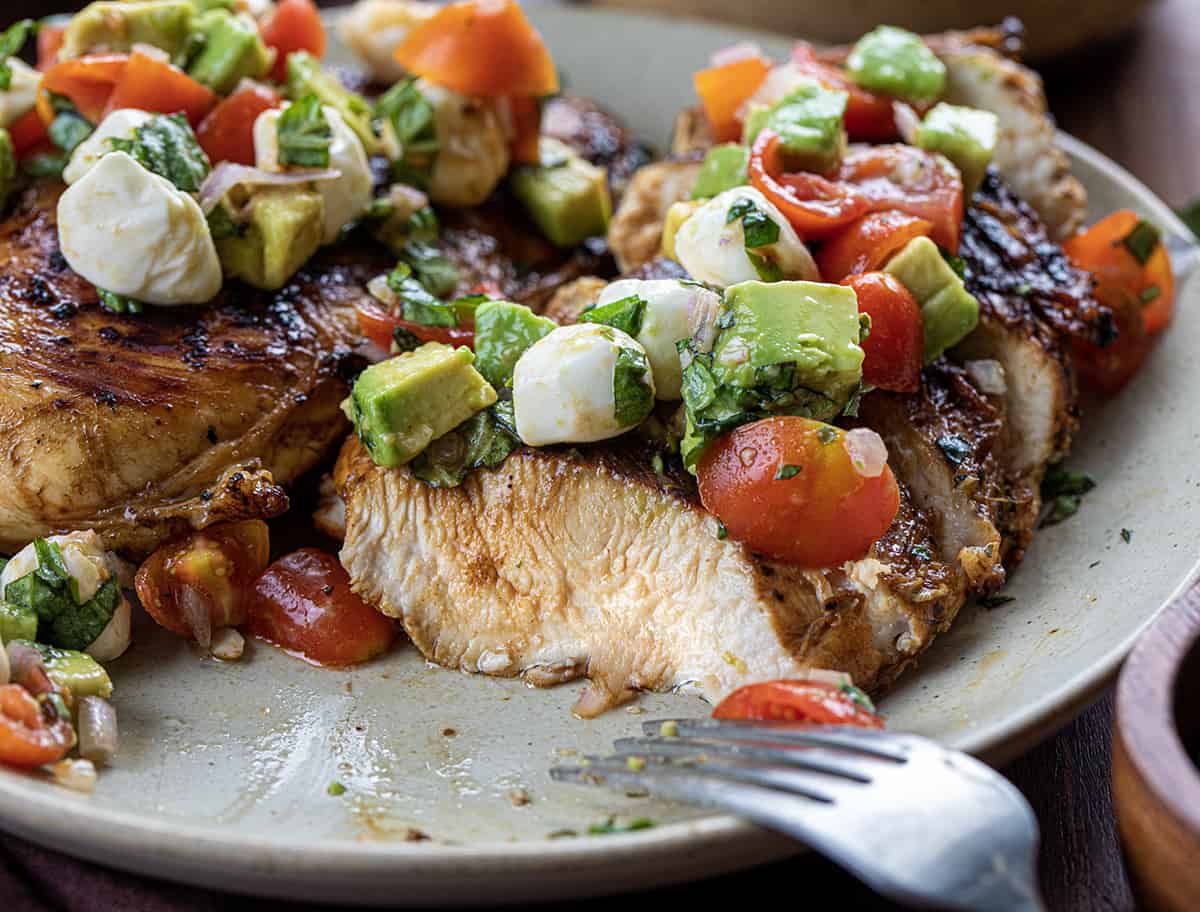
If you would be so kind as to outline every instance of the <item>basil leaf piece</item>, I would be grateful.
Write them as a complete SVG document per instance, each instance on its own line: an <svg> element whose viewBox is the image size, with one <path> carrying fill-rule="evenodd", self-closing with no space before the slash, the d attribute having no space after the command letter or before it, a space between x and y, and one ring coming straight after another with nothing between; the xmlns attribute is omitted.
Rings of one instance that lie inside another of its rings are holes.
<svg viewBox="0 0 1200 912"><path fill-rule="evenodd" d="M63 112L56 115L48 128L48 134L51 141L68 155L94 131L93 125L79 114L72 112Z"/></svg>
<svg viewBox="0 0 1200 912"><path fill-rule="evenodd" d="M802 472L803 467L799 465L785 463L781 464L774 477L775 480L789 480Z"/></svg>
<svg viewBox="0 0 1200 912"><path fill-rule="evenodd" d="M51 177L60 178L68 160L67 155L48 153L43 153L26 159L22 162L21 166L25 173L35 178L46 178Z"/></svg>
<svg viewBox="0 0 1200 912"><path fill-rule="evenodd" d="M497 468L520 443L504 426L490 408L476 414L448 433L434 441L409 464L414 477L433 487L453 487L459 485L472 470L479 468Z"/></svg>
<svg viewBox="0 0 1200 912"><path fill-rule="evenodd" d="M235 220L224 204L219 203L206 217L211 236L214 241L238 236L243 233L244 227Z"/></svg>
<svg viewBox="0 0 1200 912"><path fill-rule="evenodd" d="M400 146L400 154L392 166L392 178L423 189L428 185L434 160L439 148L435 127L433 106L418 88L416 77L402 80L394 85L376 101L375 116L390 125Z"/></svg>
<svg viewBox="0 0 1200 912"><path fill-rule="evenodd" d="M1140 220L1126 237L1119 242L1134 256L1141 265L1145 265L1161 242L1161 233L1156 226L1145 220Z"/></svg>
<svg viewBox="0 0 1200 912"><path fill-rule="evenodd" d="M654 395L646 381L649 370L648 360L644 353L635 349L622 347L617 356L613 374L614 416L618 424L624 427L637 425L647 417L653 408Z"/></svg>
<svg viewBox="0 0 1200 912"><path fill-rule="evenodd" d="M940 437L936 442L946 459L956 467L962 464L972 453L972 448L969 442L960 436L951 434Z"/></svg>
<svg viewBox="0 0 1200 912"><path fill-rule="evenodd" d="M741 219L745 240L745 246L748 250L774 244L779 240L780 232L779 225L757 206L753 199L741 198L731 205L725 222L728 224Z"/></svg>
<svg viewBox="0 0 1200 912"><path fill-rule="evenodd" d="M0 34L0 91L8 91L11 86L12 74L12 69L9 63L9 58L19 54L30 36L37 30L37 24L31 19L24 19L15 23Z"/></svg>
<svg viewBox="0 0 1200 912"><path fill-rule="evenodd" d="M120 600L120 586L115 578L109 578L86 603L69 606L52 620L48 629L42 632L48 642L60 648L84 651L97 639L111 620Z"/></svg>
<svg viewBox="0 0 1200 912"><path fill-rule="evenodd" d="M631 295L603 305L593 305L581 313L578 322L604 324L620 330L635 338L642 328L647 302L637 295Z"/></svg>
<svg viewBox="0 0 1200 912"><path fill-rule="evenodd" d="M403 245L401 257L412 269L418 279L427 291L436 296L449 294L457 285L460 279L460 272L441 251L439 247L427 241L413 239Z"/></svg>
<svg viewBox="0 0 1200 912"><path fill-rule="evenodd" d="M1196 237L1200 239L1200 199L1197 199L1184 208L1179 210L1178 214Z"/></svg>
<svg viewBox="0 0 1200 912"><path fill-rule="evenodd" d="M132 138L110 138L109 143L113 150L126 152L145 168L167 179L180 190L189 193L197 193L210 170L209 161L182 113L158 115L135 129Z"/></svg>
<svg viewBox="0 0 1200 912"><path fill-rule="evenodd" d="M141 314L144 310L144 304L132 298L103 289L97 288L100 305L111 312L121 314Z"/></svg>
<svg viewBox="0 0 1200 912"><path fill-rule="evenodd" d="M440 301L428 292L424 286L414 277L412 267L402 261L388 276L387 281L388 287L399 297L403 319L424 325L448 327L458 326L457 312L454 306Z"/></svg>
<svg viewBox="0 0 1200 912"><path fill-rule="evenodd" d="M1055 525L1073 516L1080 507L1082 498L1096 486L1095 481L1086 473L1070 470L1060 464L1049 466L1041 485L1041 495L1043 503L1043 511L1039 527Z"/></svg>
<svg viewBox="0 0 1200 912"><path fill-rule="evenodd" d="M277 123L277 133L280 164L314 168L325 168L329 166L332 129L322 109L321 102L317 95L310 93L295 101L282 112Z"/></svg>

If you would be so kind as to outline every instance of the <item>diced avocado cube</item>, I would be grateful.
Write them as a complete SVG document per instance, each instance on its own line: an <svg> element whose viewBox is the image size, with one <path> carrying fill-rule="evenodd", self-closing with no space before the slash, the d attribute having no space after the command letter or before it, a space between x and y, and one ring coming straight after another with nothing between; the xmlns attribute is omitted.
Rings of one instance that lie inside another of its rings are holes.
<svg viewBox="0 0 1200 912"><path fill-rule="evenodd" d="M535 314L527 307L505 301L488 301L479 305L475 312L475 367L493 387L502 387L510 383L516 362L527 348L553 330L557 324L546 318Z"/></svg>
<svg viewBox="0 0 1200 912"><path fill-rule="evenodd" d="M924 361L929 363L965 338L978 325L979 303L966 289L962 280L945 260L936 245L929 238L921 237L911 241L885 266L885 271L900 280L914 296L921 307L924 326Z"/></svg>
<svg viewBox="0 0 1200 912"><path fill-rule="evenodd" d="M692 200L688 201L678 201L669 206L664 222L661 249L662 254L669 259L676 260L675 239L682 225L704 204L704 200Z"/></svg>
<svg viewBox="0 0 1200 912"><path fill-rule="evenodd" d="M87 6L71 19L65 30L59 59L64 60L78 57L93 50L128 51L137 43L154 45L174 57L185 48L194 21L195 7L190 0L131 0L124 2L102 0Z"/></svg>
<svg viewBox="0 0 1200 912"><path fill-rule="evenodd" d="M314 93L323 104L334 107L362 142L367 155L371 156L382 153L382 144L372 125L373 116L372 107L363 96L343 86L334 74L323 69L319 60L304 50L289 54L287 61L287 94L291 100L295 101Z"/></svg>
<svg viewBox="0 0 1200 912"><path fill-rule="evenodd" d="M560 141L542 136L539 146L540 165L515 168L510 179L512 190L546 238L560 247L575 246L588 238L605 234L612 210L606 170L589 163Z"/></svg>
<svg viewBox="0 0 1200 912"><path fill-rule="evenodd" d="M38 617L36 612L31 608L16 605L6 602L0 602L0 643L5 643L17 639L32 640L36 639L38 626Z"/></svg>
<svg viewBox="0 0 1200 912"><path fill-rule="evenodd" d="M241 279L254 287L270 290L279 289L321 246L324 218L324 202L320 194L303 186L292 185L275 187L263 186L255 189L249 205L249 221L240 227L239 234L214 240L225 275Z"/></svg>
<svg viewBox="0 0 1200 912"><path fill-rule="evenodd" d="M111 696L113 689L111 680L107 672L95 659L83 652L30 642L26 644L36 648L41 655L48 675L53 682L69 689L74 697L95 696L107 699Z"/></svg>
<svg viewBox="0 0 1200 912"><path fill-rule="evenodd" d="M845 151L847 140L844 118L848 100L847 92L827 89L815 80L803 80L778 103L770 107L759 106L752 109L744 123L744 143L751 146L761 129L768 128L779 134L781 143L794 167L819 173L829 172L840 161Z"/></svg>
<svg viewBox="0 0 1200 912"><path fill-rule="evenodd" d="M846 63L847 72L854 82L866 89L913 101L927 101L936 99L944 93L946 81L946 67L917 34L891 26L880 26L861 38L851 51Z"/></svg>
<svg viewBox="0 0 1200 912"><path fill-rule="evenodd" d="M699 171L691 193L691 200L697 200L711 198L727 190L746 184L748 180L747 174L749 150L746 146L736 143L728 143L715 146L708 151Z"/></svg>
<svg viewBox="0 0 1200 912"><path fill-rule="evenodd" d="M0 208L4 207L16 186L18 171L17 161L10 133L7 129L0 128Z"/></svg>
<svg viewBox="0 0 1200 912"><path fill-rule="evenodd" d="M201 51L189 63L187 71L192 77L220 94L229 94L242 78L260 78L271 68L273 56L251 23L220 9L204 13L197 22L195 31L202 43Z"/></svg>
<svg viewBox="0 0 1200 912"><path fill-rule="evenodd" d="M496 401L496 391L473 366L475 358L470 349L429 342L416 349L371 366L360 375L343 407L353 423L356 433L376 464L387 467L402 465L421 453L429 443Z"/></svg>
<svg viewBox="0 0 1200 912"><path fill-rule="evenodd" d="M968 107L939 103L926 116L916 132L915 144L924 149L942 154L957 166L962 176L965 191L968 197L980 186L994 154L998 135L998 116L991 112Z"/></svg>
<svg viewBox="0 0 1200 912"><path fill-rule="evenodd" d="M828 414L811 417L828 417L842 408L861 381L864 353L860 346L861 327L856 294L846 286L800 281L765 283L751 280L728 287L725 292L725 306L718 323L722 328L714 346L712 368L716 382L747 388L763 383L763 371L779 364L791 372L789 387L817 391L829 400Z"/></svg>

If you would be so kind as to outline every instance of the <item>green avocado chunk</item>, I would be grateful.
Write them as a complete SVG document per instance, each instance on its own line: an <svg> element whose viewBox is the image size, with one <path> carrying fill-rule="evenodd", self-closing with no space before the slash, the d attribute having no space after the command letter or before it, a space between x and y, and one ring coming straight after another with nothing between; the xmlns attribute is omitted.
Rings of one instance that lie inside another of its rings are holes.
<svg viewBox="0 0 1200 912"><path fill-rule="evenodd" d="M149 44L161 49L173 58L185 49L193 24L196 7L188 0L131 0L124 2L100 1L87 6L71 19L65 30L59 60L75 58L94 50L129 51L135 43Z"/></svg>
<svg viewBox="0 0 1200 912"><path fill-rule="evenodd" d="M712 198L727 190L746 184L748 180L747 174L749 154L749 150L746 146L736 143L728 143L715 146L708 151L699 171L691 193L691 200Z"/></svg>
<svg viewBox="0 0 1200 912"><path fill-rule="evenodd" d="M743 139L746 145L752 145L759 132L766 127L777 133L793 167L820 173L829 172L841 159L848 143L844 120L848 99L847 92L827 89L815 80L804 80L772 107L755 106L745 119Z"/></svg>
<svg viewBox="0 0 1200 912"><path fill-rule="evenodd" d="M371 366L360 375L343 407L354 426L356 433L376 464L390 468L409 462L431 443L497 400L496 391L473 366L475 357L470 349L429 342L416 349Z"/></svg>
<svg viewBox="0 0 1200 912"><path fill-rule="evenodd" d="M0 208L4 207L16 186L18 171L16 156L10 133L7 129L0 128Z"/></svg>
<svg viewBox="0 0 1200 912"><path fill-rule="evenodd" d="M28 642L25 644L36 648L41 655L48 675L53 682L69 689L74 697L95 696L107 699L111 696L113 689L111 680L106 670L90 656L80 651L59 648L39 643Z"/></svg>
<svg viewBox="0 0 1200 912"><path fill-rule="evenodd" d="M915 145L926 150L942 154L957 166L962 176L965 194L969 198L981 184L995 151L998 133L998 117L991 112L968 107L939 103L926 116L916 132Z"/></svg>
<svg viewBox="0 0 1200 912"><path fill-rule="evenodd" d="M557 324L547 318L536 315L528 307L504 301L488 301L479 305L475 312L475 367L493 387L507 386L511 380L515 364L526 349L553 330Z"/></svg>
<svg viewBox="0 0 1200 912"><path fill-rule="evenodd" d="M213 239L226 276L239 278L253 286L269 290L278 289L320 248L324 217L324 202L320 194L304 185L273 186L257 187L249 201L249 220L229 236Z"/></svg>
<svg viewBox="0 0 1200 912"><path fill-rule="evenodd" d="M368 156L382 153L382 144L372 125L373 116L372 107L363 96L343 86L334 74L323 69L319 60L304 50L289 54L287 61L287 93L289 98L296 101L310 94L315 94L321 103L335 108L361 141Z"/></svg>
<svg viewBox="0 0 1200 912"><path fill-rule="evenodd" d="M851 51L846 63L847 72L854 82L866 89L913 101L928 101L940 97L945 91L946 67L917 34L891 26L880 26L862 37Z"/></svg>
<svg viewBox="0 0 1200 912"><path fill-rule="evenodd" d="M223 10L217 9L203 14L197 22L195 32L201 44L201 49L188 65L187 71L192 77L220 94L229 94L241 79L262 77L270 68L274 58L255 28L249 23Z"/></svg>
<svg viewBox="0 0 1200 912"><path fill-rule="evenodd" d="M513 192L546 238L561 248L574 246L591 237L605 234L612 211L611 197L608 187L606 170L589 163L560 141L543 136L539 145L540 165L518 167L513 171L510 181Z"/></svg>
<svg viewBox="0 0 1200 912"><path fill-rule="evenodd" d="M924 326L924 362L929 363L965 338L978 325L979 303L966 289L962 280L947 263L936 245L929 238L921 237L911 241L885 266L885 271L900 280L914 296L921 307Z"/></svg>
<svg viewBox="0 0 1200 912"><path fill-rule="evenodd" d="M5 643L17 639L32 640L36 638L38 626L38 617L36 612L31 608L20 606L5 602L0 602L0 643Z"/></svg>

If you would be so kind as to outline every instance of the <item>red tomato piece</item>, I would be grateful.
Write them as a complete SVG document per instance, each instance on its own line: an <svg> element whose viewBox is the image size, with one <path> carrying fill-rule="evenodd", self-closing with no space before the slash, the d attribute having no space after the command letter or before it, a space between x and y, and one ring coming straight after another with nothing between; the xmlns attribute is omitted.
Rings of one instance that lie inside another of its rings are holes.
<svg viewBox="0 0 1200 912"><path fill-rule="evenodd" d="M963 188L960 172L940 157L907 144L852 148L844 158L839 173L839 180L851 186L868 201L870 211L898 210L932 223L930 238L949 252L957 252L964 213Z"/></svg>
<svg viewBox="0 0 1200 912"><path fill-rule="evenodd" d="M697 72L693 76L694 87L700 99L713 134L718 142L735 141L740 138L742 129L741 108L749 97L756 91L766 78L771 68L771 61L758 55L739 57Z"/></svg>
<svg viewBox="0 0 1200 912"><path fill-rule="evenodd" d="M75 743L75 736L69 719L46 718L37 700L24 688L16 684L0 685L0 763L27 769L54 762L65 756Z"/></svg>
<svg viewBox="0 0 1200 912"><path fill-rule="evenodd" d="M56 116L47 93L66 96L86 119L95 124L101 120L115 88L126 72L130 54L91 54L57 63L46 70L38 93L37 108L45 124L50 124Z"/></svg>
<svg viewBox="0 0 1200 912"><path fill-rule="evenodd" d="M44 72L57 62L59 52L64 41L66 26L62 25L52 25L42 24L38 30L37 37L37 69Z"/></svg>
<svg viewBox="0 0 1200 912"><path fill-rule="evenodd" d="M357 313L360 330L374 343L385 349L390 349L395 329L399 328L410 332L422 342L438 342L455 346L474 347L474 327L449 327L433 326L407 321L390 313L372 300L357 304Z"/></svg>
<svg viewBox="0 0 1200 912"><path fill-rule="evenodd" d="M764 419L738 428L709 445L697 468L702 504L722 521L731 536L759 553L808 568L831 567L862 556L889 527L899 508L899 492L881 441L869 431L856 431L856 440L874 444L874 464L866 467L860 453L853 452L846 433L832 426L801 417L783 416Z"/></svg>
<svg viewBox="0 0 1200 912"><path fill-rule="evenodd" d="M885 725L880 717L856 701L850 693L833 685L811 680L777 680L743 686L728 696L714 709L713 717L720 719L801 722L822 725L848 725L881 730Z"/></svg>
<svg viewBox="0 0 1200 912"><path fill-rule="evenodd" d="M133 108L165 114L183 113L191 125L195 126L216 103L219 98L212 90L195 80L158 53L135 47L128 57L128 64L108 99L104 113L126 108Z"/></svg>
<svg viewBox="0 0 1200 912"><path fill-rule="evenodd" d="M410 31L394 52L395 59L409 72L466 95L491 97L504 96L540 97L558 92L558 74L548 49L515 0L466 0L445 5L433 16Z"/></svg>
<svg viewBox="0 0 1200 912"><path fill-rule="evenodd" d="M9 128L10 137L13 144L15 153L19 159L27 156L49 141L47 126L38 111L31 110L15 121Z"/></svg>
<svg viewBox="0 0 1200 912"><path fill-rule="evenodd" d="M252 166L255 162L253 135L253 125L258 116L265 111L282 105L282 97L270 88L257 84L248 84L221 101L200 123L196 131L197 140L214 166L220 161L228 161Z"/></svg>
<svg viewBox="0 0 1200 912"><path fill-rule="evenodd" d="M310 0L282 0L259 29L265 45L276 50L277 54L271 75L277 82L287 82L287 58L292 52L305 51L320 59L325 53L327 41L325 30L317 6Z"/></svg>
<svg viewBox="0 0 1200 912"><path fill-rule="evenodd" d="M248 629L255 635L317 664L338 667L361 663L386 652L396 636L395 623L372 608L350 589L350 578L335 556L314 548L303 548L274 562L258 580L254 588L255 598Z"/></svg>
<svg viewBox="0 0 1200 912"><path fill-rule="evenodd" d="M793 50L792 63L800 72L813 78L829 89L844 91L849 95L844 121L850 141L879 143L895 141L898 137L892 99L868 91L856 85L845 72L838 68L818 61L811 45L801 42Z"/></svg>
<svg viewBox="0 0 1200 912"><path fill-rule="evenodd" d="M882 271L853 275L841 282L853 289L857 295L859 311L871 317L870 335L860 344L864 351L863 380L876 387L897 392L915 392L919 387L924 348L923 320L920 307L911 292L896 278Z"/></svg>
<svg viewBox="0 0 1200 912"><path fill-rule="evenodd" d="M870 205L867 199L853 187L806 172L785 173L781 140L773 130L764 129L759 132L751 150L748 172L752 185L762 192L788 219L800 237L805 240L824 238L838 231L865 213Z"/></svg>
<svg viewBox="0 0 1200 912"><path fill-rule="evenodd" d="M880 270L914 238L929 235L933 227L931 222L899 211L889 210L864 215L824 243L815 257L823 280L829 282L840 282L850 275Z"/></svg>

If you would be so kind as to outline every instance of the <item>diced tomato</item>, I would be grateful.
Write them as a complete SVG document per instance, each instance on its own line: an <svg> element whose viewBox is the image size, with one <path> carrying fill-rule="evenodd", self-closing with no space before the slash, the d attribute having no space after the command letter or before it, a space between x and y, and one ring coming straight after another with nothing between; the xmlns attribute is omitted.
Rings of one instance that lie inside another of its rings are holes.
<svg viewBox="0 0 1200 912"><path fill-rule="evenodd" d="M180 635L202 641L218 628L239 625L245 622L255 579L263 572L269 560L269 529L262 520L247 520L213 526L160 546L139 568L135 581L136 590L143 607L162 626Z"/></svg>
<svg viewBox="0 0 1200 912"><path fill-rule="evenodd" d="M559 90L558 74L548 49L515 0L467 0L444 5L429 19L409 32L394 52L395 59L409 72L466 95L491 97L506 96L543 97Z"/></svg>
<svg viewBox="0 0 1200 912"><path fill-rule="evenodd" d="M509 100L514 136L510 147L511 157L515 164L538 164L541 114L541 106L538 99L526 96L513 96Z"/></svg>
<svg viewBox="0 0 1200 912"><path fill-rule="evenodd" d="M455 346L474 347L474 326L447 327L433 326L411 322L390 313L373 300L358 303L356 310L360 329L373 343L385 349L390 349L395 330L399 328L409 332L422 342L437 342Z"/></svg>
<svg viewBox="0 0 1200 912"><path fill-rule="evenodd" d="M276 50L277 55L271 75L276 81L287 82L287 58L292 52L305 51L320 59L326 51L327 38L318 8L311 0L281 0L261 27L261 35L266 45Z"/></svg>
<svg viewBox="0 0 1200 912"><path fill-rule="evenodd" d="M52 25L42 24L38 30L37 37L37 69L43 72L56 63L65 37L66 25Z"/></svg>
<svg viewBox="0 0 1200 912"><path fill-rule="evenodd" d="M220 102L200 123L196 131L198 141L213 165L221 161L228 161L252 166L255 162L253 126L256 119L262 112L282 105L282 97L270 88L257 84L247 84Z"/></svg>
<svg viewBox="0 0 1200 912"><path fill-rule="evenodd" d="M372 608L351 590L349 576L335 556L315 548L304 548L276 560L257 581L254 588L255 597L248 628L255 635L317 664L338 667L361 663L386 652L396 637L395 623Z"/></svg>
<svg viewBox="0 0 1200 912"><path fill-rule="evenodd" d="M21 768L29 769L59 760L75 745L75 735L69 719L49 717L37 700L24 688L16 684L0 685L0 763Z"/></svg>
<svg viewBox="0 0 1200 912"><path fill-rule="evenodd" d="M764 82L772 66L771 61L759 55L741 57L697 72L693 76L693 83L714 136L718 142L735 141L740 138L742 129L741 109L747 100Z"/></svg>
<svg viewBox="0 0 1200 912"><path fill-rule="evenodd" d="M182 112L194 127L216 104L218 96L210 89L192 78L161 55L136 46L129 56L128 65L107 101L104 114L126 107L167 114Z"/></svg>
<svg viewBox="0 0 1200 912"><path fill-rule="evenodd" d="M129 60L129 54L91 54L54 64L45 72L38 94L38 110L47 125L53 121L55 114L48 93L66 96L73 103L83 117L95 124L101 120L115 87L125 74Z"/></svg>
<svg viewBox="0 0 1200 912"><path fill-rule="evenodd" d="M960 172L942 158L912 146L896 144L851 149L844 158L838 175L841 182L848 184L869 201L870 211L898 210L930 222L932 226L929 236L940 246L953 253L957 252L964 213L963 188Z"/></svg>
<svg viewBox="0 0 1200 912"><path fill-rule="evenodd" d="M864 429L853 430L854 437L832 426L806 418L787 416L764 419L738 428L708 446L697 468L702 504L723 522L730 536L762 554L808 568L832 567L863 556L890 525L899 508L899 492L893 473L886 464L886 450L875 433Z"/></svg>
<svg viewBox="0 0 1200 912"><path fill-rule="evenodd" d="M792 63L800 72L812 77L829 89L844 91L849 95L844 120L849 138L853 141L880 143L894 141L898 136L894 116L894 108L892 99L868 91L856 85L845 72L838 68L818 61L811 45L801 42L793 50Z"/></svg>
<svg viewBox="0 0 1200 912"><path fill-rule="evenodd" d="M748 172L751 183L782 211L801 238L806 240L823 238L837 232L867 211L870 202L852 187L806 172L788 173L784 171L783 151L779 136L768 128L758 133L750 154Z"/></svg>
<svg viewBox="0 0 1200 912"><path fill-rule="evenodd" d="M735 690L714 709L713 717L719 719L800 722L821 725L848 725L881 730L885 725L879 716L855 699L854 692L833 685L811 680L776 680L748 685Z"/></svg>
<svg viewBox="0 0 1200 912"><path fill-rule="evenodd" d="M931 222L899 211L889 210L864 215L824 243L815 257L823 280L827 282L839 282L852 275L879 270L910 241L917 237L929 235L933 227Z"/></svg>
<svg viewBox="0 0 1200 912"><path fill-rule="evenodd" d="M18 158L23 158L32 153L41 146L49 142L47 125L37 110L31 110L16 120L9 128L10 137L13 143L14 150Z"/></svg>
<svg viewBox="0 0 1200 912"><path fill-rule="evenodd" d="M841 283L852 288L857 295L859 311L871 317L870 334L861 344L864 351L863 381L876 387L897 392L915 392L919 387L924 348L924 333L921 309L911 292L896 278L882 271L849 276Z"/></svg>

